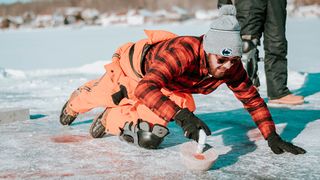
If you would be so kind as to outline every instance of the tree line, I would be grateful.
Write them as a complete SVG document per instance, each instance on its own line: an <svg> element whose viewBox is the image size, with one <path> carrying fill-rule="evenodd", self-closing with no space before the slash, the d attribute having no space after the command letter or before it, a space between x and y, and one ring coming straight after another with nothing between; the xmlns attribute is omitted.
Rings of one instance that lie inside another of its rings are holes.
<svg viewBox="0 0 320 180"><path fill-rule="evenodd" d="M217 0L34 0L29 3L17 3L6 5L0 5L0 16L15 15L13 16L21 15L26 12L31 11L37 14L52 14L57 8L72 7L77 7L94 8L102 12L124 12L130 9L137 9L142 8L150 10L165 9L169 9L173 6L176 6L190 10L203 9L211 9L216 8Z"/></svg>
<svg viewBox="0 0 320 180"><path fill-rule="evenodd" d="M137 9L142 8L150 10L166 9L170 9L171 7L176 6L186 9L192 12L193 11L198 9L202 9L207 10L216 8L217 0L34 0L29 3L17 3L6 5L8 4L0 4L0 16L4 16L13 15L13 16L22 15L23 13L32 11L36 14L51 14L58 8L71 7L75 7L94 8L102 12L124 12L130 9ZM320 0L294 0L294 4L298 6L302 5L319 4L320 6Z"/></svg>

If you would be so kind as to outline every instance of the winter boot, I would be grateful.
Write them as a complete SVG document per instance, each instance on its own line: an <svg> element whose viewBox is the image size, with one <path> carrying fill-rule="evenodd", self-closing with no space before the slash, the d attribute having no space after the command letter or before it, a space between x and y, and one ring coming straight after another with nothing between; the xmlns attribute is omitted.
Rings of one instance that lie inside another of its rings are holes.
<svg viewBox="0 0 320 180"><path fill-rule="evenodd" d="M61 111L60 118L60 123L63 125L71 125L73 121L77 118L78 113L72 110L69 106L69 102L77 96L80 92L80 88L76 90L72 93L70 98L69 99L64 105Z"/></svg>
<svg viewBox="0 0 320 180"><path fill-rule="evenodd" d="M102 125L102 120L106 118L108 112L107 109L95 118L94 119L89 131L91 136L94 138L101 138L106 134L105 132L105 128L103 124Z"/></svg>
<svg viewBox="0 0 320 180"><path fill-rule="evenodd" d="M300 105L304 103L304 97L302 96L298 96L291 94L288 95L278 99L273 99L268 101L269 104L277 104L294 105Z"/></svg>
<svg viewBox="0 0 320 180"><path fill-rule="evenodd" d="M71 125L73 121L77 118L78 113L77 113L73 111L68 107L68 102L70 101L67 101L63 107L60 115L60 123L63 125Z"/></svg>

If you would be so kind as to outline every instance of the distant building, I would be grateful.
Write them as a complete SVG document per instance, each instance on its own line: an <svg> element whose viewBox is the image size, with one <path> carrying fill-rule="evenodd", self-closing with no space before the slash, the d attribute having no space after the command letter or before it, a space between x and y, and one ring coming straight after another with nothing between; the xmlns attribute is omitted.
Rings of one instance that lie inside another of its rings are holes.
<svg viewBox="0 0 320 180"><path fill-rule="evenodd" d="M9 28L18 28L23 24L23 20L22 17L16 16L17 17L11 16L7 17L5 17L1 19L0 24L0 28L4 29Z"/></svg>
<svg viewBox="0 0 320 180"><path fill-rule="evenodd" d="M138 10L130 10L129 12L128 10L127 17L127 24L132 25L141 25L145 23L145 16L144 16L141 14L140 13Z"/></svg>
<svg viewBox="0 0 320 180"><path fill-rule="evenodd" d="M5 29L10 27L10 20L7 18L1 18L0 21L0 27L1 29Z"/></svg>
<svg viewBox="0 0 320 180"><path fill-rule="evenodd" d="M22 15L23 23L24 24L30 24L35 20L36 16L34 13L35 12L29 11L27 12L26 12Z"/></svg>
<svg viewBox="0 0 320 180"><path fill-rule="evenodd" d="M52 27L54 23L53 24L52 16L50 15L38 15L34 21L33 23L33 27L39 28Z"/></svg>
<svg viewBox="0 0 320 180"><path fill-rule="evenodd" d="M82 17L86 24L91 25L93 25L97 23L95 22L99 19L100 13L98 10L94 9L86 9L82 11L81 14Z"/></svg>

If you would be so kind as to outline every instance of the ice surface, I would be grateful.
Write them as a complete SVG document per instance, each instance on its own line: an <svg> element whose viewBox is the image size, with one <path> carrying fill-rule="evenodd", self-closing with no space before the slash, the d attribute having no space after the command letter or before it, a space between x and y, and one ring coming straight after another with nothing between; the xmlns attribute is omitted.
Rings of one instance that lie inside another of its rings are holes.
<svg viewBox="0 0 320 180"><path fill-rule="evenodd" d="M225 86L221 86L217 91L207 96L196 95L197 113L208 125L214 133L206 140L220 155L216 163L209 171L203 173L188 171L181 162L179 149L182 143L188 142L183 136L180 128L173 123L169 124L170 133L161 146L160 150L146 150L135 147L122 142L116 137L112 136L99 139L93 139L88 136L88 130L94 116L103 110L99 108L82 116L71 127L62 127L59 123L59 112L64 102L73 90L87 81L101 76L103 72L103 64L109 62L114 49L126 39L135 40L143 36L142 29L167 29L179 34L192 34L197 35L206 32L209 22L189 22L180 24L146 27L129 27L120 26L97 28L6 31L0 32L0 66L4 69L0 70L0 108L20 107L30 109L31 119L4 125L0 125L0 179L187 179L320 179L320 160L319 156L320 146L319 132L320 126L320 65L316 53L319 48L319 36L314 36L319 28L319 20L303 21L292 19L288 22L288 34L289 46L294 50L289 50L289 87L294 93L306 96L306 104L294 107L270 107L271 111L279 132L283 138L305 148L308 152L304 155L295 156L290 154L276 155L272 153L265 142L246 111L242 109L242 105ZM263 64L259 64L262 84L260 90L262 97L266 99L266 88ZM76 53L80 56L87 56L81 60L72 55ZM110 46L105 46L101 41L105 41ZM307 40L298 35L302 33ZM45 45L44 40L51 43ZM39 56L32 55L36 51ZM295 32L302 29L301 33ZM99 52L98 56L92 55ZM18 63L14 62L19 59Z"/></svg>

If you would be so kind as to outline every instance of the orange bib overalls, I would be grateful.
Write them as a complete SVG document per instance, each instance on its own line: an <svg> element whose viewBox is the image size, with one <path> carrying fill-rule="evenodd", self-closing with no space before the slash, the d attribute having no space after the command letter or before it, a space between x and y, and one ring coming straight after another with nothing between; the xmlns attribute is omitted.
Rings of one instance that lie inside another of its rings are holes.
<svg viewBox="0 0 320 180"><path fill-rule="evenodd" d="M70 108L74 111L80 113L84 113L96 107L106 107L108 115L102 122L105 127L108 134L119 135L121 131L120 130L126 122L133 122L135 125L139 119L147 121L152 127L155 123L166 127L168 122L162 119L143 104L134 96L134 91L138 83L143 76L141 69L147 47L153 44L176 37L178 36L167 31L153 30L145 30L145 32L148 37L135 43L126 43L116 50L112 58L112 62L105 65L106 73L99 79L90 81L81 86L79 95L74 98L70 101ZM195 111L195 105L194 100L191 94L169 91L163 88L162 93L167 96L179 106L182 108L187 108L191 111ZM125 90L126 96L121 96Z"/></svg>

